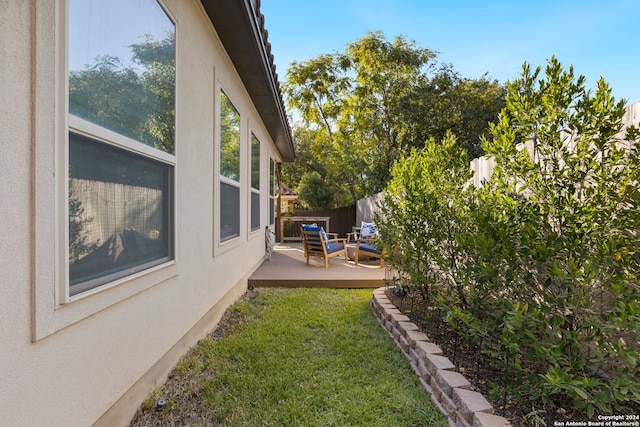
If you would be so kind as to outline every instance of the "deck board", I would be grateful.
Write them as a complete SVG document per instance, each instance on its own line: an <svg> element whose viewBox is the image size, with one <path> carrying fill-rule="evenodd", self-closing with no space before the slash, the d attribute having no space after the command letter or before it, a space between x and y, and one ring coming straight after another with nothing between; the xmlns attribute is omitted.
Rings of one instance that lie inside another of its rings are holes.
<svg viewBox="0 0 640 427"><path fill-rule="evenodd" d="M345 264L342 256L334 257L329 260L329 267L325 268L323 258L310 258L310 265L306 264L302 245L294 243L284 243L275 246L271 259L263 262L261 266L248 278L248 285L258 287L318 287L341 288L376 288L384 286L385 269L380 267L378 260L360 261L357 267L352 260Z"/></svg>

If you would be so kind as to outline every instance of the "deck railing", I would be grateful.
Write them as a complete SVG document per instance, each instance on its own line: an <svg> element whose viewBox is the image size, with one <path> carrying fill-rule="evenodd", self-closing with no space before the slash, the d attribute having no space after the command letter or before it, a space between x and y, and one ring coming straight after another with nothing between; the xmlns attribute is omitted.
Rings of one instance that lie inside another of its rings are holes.
<svg viewBox="0 0 640 427"><path fill-rule="evenodd" d="M292 241L301 241L301 225L315 223L323 227L328 231L330 230L330 217L320 216L315 217L313 216L281 216L279 219L279 228L278 232L279 242Z"/></svg>

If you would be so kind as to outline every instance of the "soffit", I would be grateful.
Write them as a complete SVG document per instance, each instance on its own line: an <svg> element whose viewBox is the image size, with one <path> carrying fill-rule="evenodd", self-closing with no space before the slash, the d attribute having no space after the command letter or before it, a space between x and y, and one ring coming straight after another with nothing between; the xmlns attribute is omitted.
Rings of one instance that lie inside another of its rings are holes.
<svg viewBox="0 0 640 427"><path fill-rule="evenodd" d="M267 129L282 157L283 161L292 161L296 158L287 117L270 46L267 40L267 32L264 27L264 16L259 13L259 1L251 0L201 0L204 7L219 37L223 44Z"/></svg>

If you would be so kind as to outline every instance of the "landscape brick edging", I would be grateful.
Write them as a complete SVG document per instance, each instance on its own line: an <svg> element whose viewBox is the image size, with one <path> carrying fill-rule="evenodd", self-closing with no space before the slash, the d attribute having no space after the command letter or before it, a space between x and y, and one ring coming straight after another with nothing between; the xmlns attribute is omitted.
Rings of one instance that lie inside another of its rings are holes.
<svg viewBox="0 0 640 427"><path fill-rule="evenodd" d="M442 355L442 350L435 344L429 341L428 337L390 302L385 293L385 287L375 289L371 302L372 309L381 324L388 332L408 359L424 387L431 395L433 400L448 417L451 425L458 427L502 427L511 426L508 420L503 417L495 415L493 407L483 395L478 392L471 390L471 384L459 373L455 371L455 367L450 360Z"/></svg>

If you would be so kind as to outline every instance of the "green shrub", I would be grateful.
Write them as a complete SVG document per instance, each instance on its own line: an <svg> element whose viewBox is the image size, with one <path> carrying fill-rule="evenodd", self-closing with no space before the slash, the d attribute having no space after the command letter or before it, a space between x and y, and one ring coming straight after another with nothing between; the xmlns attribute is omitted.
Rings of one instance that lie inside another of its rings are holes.
<svg viewBox="0 0 640 427"><path fill-rule="evenodd" d="M383 201L381 222L391 262L399 265L413 284L442 283L439 301L452 322L464 325L465 335L486 344L497 360L509 361L523 381L504 381L511 398L532 402L532 415L570 399L590 417L596 412L614 413L629 402L640 402L639 336L640 324L640 289L637 279L640 268L640 162L638 156L639 132L633 127L623 131L624 101L616 102L605 80L600 80L594 93L585 89L585 79L551 58L544 71L524 65L520 78L507 84L506 106L495 125L491 126L493 139L484 142L484 151L497 162L491 179L480 188L468 188L468 165L450 140L428 143L426 149L397 164Z"/></svg>
<svg viewBox="0 0 640 427"><path fill-rule="evenodd" d="M449 133L440 143L430 138L422 151L413 150L408 158L397 161L392 170L392 177L384 194L380 214L376 219L384 243L387 247L386 258L394 265L401 265L409 284L423 286L426 298L432 295L431 287L442 280L456 282L459 270L460 250L456 240L468 223L469 211L467 207L470 194L468 183L472 176L466 151L456 142L456 138Z"/></svg>
<svg viewBox="0 0 640 427"><path fill-rule="evenodd" d="M593 95L585 89L583 76L575 77L571 67L568 72L552 57L541 78L540 67L533 71L525 64L521 78L508 84L507 106L492 129L493 139L485 143L485 151L495 158L497 165L489 184L478 191L478 205L474 212L480 232L468 240L475 268L469 271L469 283L480 284L483 291L474 308L478 315L497 308L499 316L485 326L491 330L498 330L515 351L532 359L539 370L525 387L539 391L540 397L553 399L568 396L591 417L596 409L609 414L623 402L640 400L640 372L637 358L640 309L637 277L640 237L637 232L640 218L638 184L640 168L634 128L627 136L635 141L621 137L624 101L616 103L606 82L600 80ZM518 138L528 141L526 149L516 148Z"/></svg>

